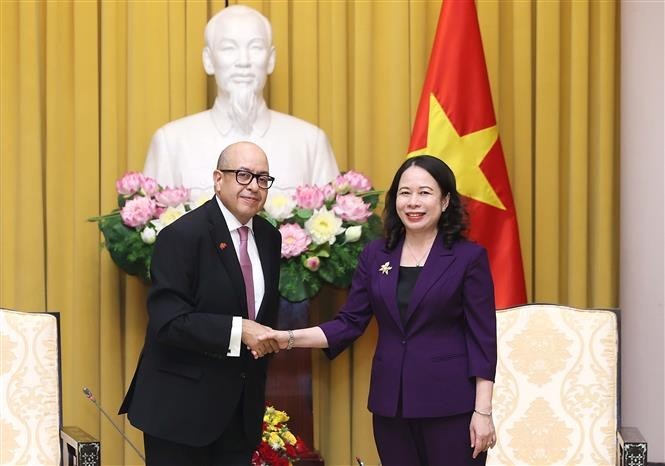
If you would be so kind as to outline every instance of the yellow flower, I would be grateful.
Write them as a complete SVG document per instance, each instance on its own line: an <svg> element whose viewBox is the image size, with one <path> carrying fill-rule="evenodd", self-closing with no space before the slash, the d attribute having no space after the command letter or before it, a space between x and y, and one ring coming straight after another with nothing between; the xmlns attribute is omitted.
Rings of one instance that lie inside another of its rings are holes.
<svg viewBox="0 0 665 466"><path fill-rule="evenodd" d="M267 406L264 413L263 421L268 424L271 424L271 420L275 411L274 407L270 406Z"/></svg>
<svg viewBox="0 0 665 466"><path fill-rule="evenodd" d="M275 432L271 432L269 436L268 442L271 447L275 450L276 450L280 449L284 447L284 442L280 436Z"/></svg>
<svg viewBox="0 0 665 466"><path fill-rule="evenodd" d="M273 419L275 424L279 423L283 423L289 420L289 416L285 413L287 412L275 410L274 412Z"/></svg>
<svg viewBox="0 0 665 466"><path fill-rule="evenodd" d="M334 244L336 239L336 235L340 234L344 232L344 228L342 228L342 219L338 217L324 206L320 209L317 209L312 216L305 224L305 228L311 236L314 243L317 244L323 244L325 243Z"/></svg>
<svg viewBox="0 0 665 466"><path fill-rule="evenodd" d="M282 433L282 437L285 441L291 445L295 445L297 441L296 437L289 431L287 429L286 431Z"/></svg>

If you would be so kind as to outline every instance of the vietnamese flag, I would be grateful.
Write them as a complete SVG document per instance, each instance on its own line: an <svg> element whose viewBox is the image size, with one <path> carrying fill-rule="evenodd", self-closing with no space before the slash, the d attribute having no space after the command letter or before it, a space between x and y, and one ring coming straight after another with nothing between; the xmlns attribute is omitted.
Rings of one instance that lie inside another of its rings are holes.
<svg viewBox="0 0 665 466"><path fill-rule="evenodd" d="M470 219L469 237L487 248L495 288L496 306L500 308L526 303L526 296L524 275L514 203L494 113L476 10L473 0L444 0L442 6L429 64L410 143L408 156L427 154L437 156L446 162L456 175L458 192L464 196Z"/></svg>

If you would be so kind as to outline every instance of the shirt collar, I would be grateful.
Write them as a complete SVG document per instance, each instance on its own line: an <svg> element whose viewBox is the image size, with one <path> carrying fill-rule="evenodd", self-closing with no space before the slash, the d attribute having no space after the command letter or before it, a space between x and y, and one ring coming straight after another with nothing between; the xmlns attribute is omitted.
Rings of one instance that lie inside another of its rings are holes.
<svg viewBox="0 0 665 466"><path fill-rule="evenodd" d="M240 222L221 201L217 195L214 196L220 209L223 215L226 222L228 228L230 232L238 230L242 226L247 226L253 233L253 217L244 225L240 223Z"/></svg>
<svg viewBox="0 0 665 466"><path fill-rule="evenodd" d="M233 124L224 106L219 97L217 97L211 111L211 115L215 126L222 136L227 136L233 131ZM257 111L256 119L253 126L251 136L262 137L266 134L270 124L270 112L265 102L262 98Z"/></svg>

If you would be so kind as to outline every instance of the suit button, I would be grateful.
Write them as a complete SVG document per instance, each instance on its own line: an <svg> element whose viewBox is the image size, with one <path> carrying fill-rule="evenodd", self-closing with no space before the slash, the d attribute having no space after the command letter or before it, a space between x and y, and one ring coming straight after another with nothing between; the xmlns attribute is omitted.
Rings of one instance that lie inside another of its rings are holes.
<svg viewBox="0 0 665 466"><path fill-rule="evenodd" d="M241 378L244 379L246 378L246 374L243 372L241 372L240 375Z"/></svg>

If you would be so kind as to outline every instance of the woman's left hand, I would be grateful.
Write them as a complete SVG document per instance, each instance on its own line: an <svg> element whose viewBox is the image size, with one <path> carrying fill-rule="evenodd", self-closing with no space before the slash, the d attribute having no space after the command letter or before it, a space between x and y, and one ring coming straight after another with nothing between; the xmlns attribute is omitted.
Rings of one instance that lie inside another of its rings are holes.
<svg viewBox="0 0 665 466"><path fill-rule="evenodd" d="M491 415L485 415L474 412L472 416L469 428L470 432L470 436L471 446L474 450L472 456L474 459L482 452L486 451L491 448L496 444L496 434L493 420Z"/></svg>

